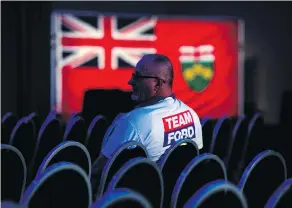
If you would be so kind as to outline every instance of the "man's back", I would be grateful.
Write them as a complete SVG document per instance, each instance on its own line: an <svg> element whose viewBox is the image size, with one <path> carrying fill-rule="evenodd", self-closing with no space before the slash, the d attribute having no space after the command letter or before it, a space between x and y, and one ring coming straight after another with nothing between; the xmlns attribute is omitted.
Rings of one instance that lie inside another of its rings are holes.
<svg viewBox="0 0 292 208"><path fill-rule="evenodd" d="M142 143L146 148L152 161L157 161L168 148L177 141L184 138L193 138L200 150L203 146L202 137L202 131L200 121L196 113L182 102L173 96L173 84L174 76L172 63L169 58L161 54L145 54L137 64L131 77L128 83L132 88L132 92L131 96L132 100L141 104L128 113L119 116L108 129L103 140L103 146L100 154L93 165L94 174L99 175L107 160L112 157L116 149L122 144L128 141L137 141Z"/></svg>
<svg viewBox="0 0 292 208"><path fill-rule="evenodd" d="M185 138L189 138L194 139L200 150L203 147L201 126L200 121L196 113L181 101L173 97L168 97L158 101L157 103L139 107L122 116L114 122L118 125L129 125L131 126L127 134L122 136L129 138L119 138L124 142L131 140L140 141L146 148L152 161L157 161L164 152L173 144L179 140ZM105 145L104 149L108 148L113 149L109 145ZM106 137L110 135L106 135L104 143L108 142ZM108 151L104 150L104 153L108 155ZM115 131L118 136L118 131ZM121 126L119 129L122 130Z"/></svg>

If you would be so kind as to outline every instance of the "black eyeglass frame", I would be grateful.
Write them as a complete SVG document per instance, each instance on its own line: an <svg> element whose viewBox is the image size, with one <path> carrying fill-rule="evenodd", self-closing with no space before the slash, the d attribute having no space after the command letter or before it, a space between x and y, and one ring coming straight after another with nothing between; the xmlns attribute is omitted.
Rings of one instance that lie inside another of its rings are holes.
<svg viewBox="0 0 292 208"><path fill-rule="evenodd" d="M164 83L166 83L166 81L158 77L152 76L136 75L138 74L132 73L132 78L135 80L139 79L143 79L152 78L160 80Z"/></svg>

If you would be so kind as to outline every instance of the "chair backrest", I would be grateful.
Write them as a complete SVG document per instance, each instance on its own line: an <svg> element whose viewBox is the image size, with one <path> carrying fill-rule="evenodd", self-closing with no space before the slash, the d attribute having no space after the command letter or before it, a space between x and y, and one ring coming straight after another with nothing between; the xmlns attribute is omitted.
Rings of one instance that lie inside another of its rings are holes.
<svg viewBox="0 0 292 208"><path fill-rule="evenodd" d="M204 124L209 120L211 119L206 117L204 119L203 117L200 121L200 122L203 129Z"/></svg>
<svg viewBox="0 0 292 208"><path fill-rule="evenodd" d="M204 124L202 127L203 143L203 147L200 152L203 153L209 152L212 139L213 130L216 124L217 120L215 119L208 119Z"/></svg>
<svg viewBox="0 0 292 208"><path fill-rule="evenodd" d="M67 141L76 141L84 145L87 143L87 130L85 122L80 116L76 116L71 119L66 128L64 135L64 140Z"/></svg>
<svg viewBox="0 0 292 208"><path fill-rule="evenodd" d="M31 113L26 117L30 120L32 120L37 117L37 114L35 112L33 112Z"/></svg>
<svg viewBox="0 0 292 208"><path fill-rule="evenodd" d="M4 144L8 144L9 142L10 136L12 131L18 120L19 119L10 112L8 112L2 117L1 122L1 143Z"/></svg>
<svg viewBox="0 0 292 208"><path fill-rule="evenodd" d="M54 113L50 113L41 127L37 137L37 141L35 150L34 155L33 173L32 177L34 177L37 172L38 169L43 160L50 151L56 146L62 142L62 133L60 124L59 120L56 119L56 115Z"/></svg>
<svg viewBox="0 0 292 208"><path fill-rule="evenodd" d="M236 178L235 174L236 174L238 166L238 164L241 159L244 144L246 140L248 128L248 119L244 116L239 116L232 130L230 142L228 151L227 156L226 163L227 171L228 169L229 180L235 181L238 183L240 178Z"/></svg>
<svg viewBox="0 0 292 208"><path fill-rule="evenodd" d="M125 164L116 174L111 181L107 190L109 192L115 189L120 188L128 188L133 190L141 194L151 203L153 207L162 207L163 197L163 181L161 173L157 165L153 162L148 159L139 157L132 159Z"/></svg>
<svg viewBox="0 0 292 208"><path fill-rule="evenodd" d="M175 185L172 193L170 207L173 208L178 207L182 207L192 195L204 185L209 182L219 179L227 180L227 172L224 164L222 160L217 156L209 153L205 153L198 156L191 161L189 163L184 169L181 173Z"/></svg>
<svg viewBox="0 0 292 208"><path fill-rule="evenodd" d="M19 150L12 146L11 145L1 144L1 196L1 200L5 200L17 202L21 199L26 184L27 170L24 157L23 156Z"/></svg>
<svg viewBox="0 0 292 208"><path fill-rule="evenodd" d="M35 133L38 133L39 130L41 125L40 119L38 115L36 114L38 113L33 112L31 113L27 116L28 120L30 120L33 124L35 129Z"/></svg>
<svg viewBox="0 0 292 208"><path fill-rule="evenodd" d="M284 207L291 207L292 205L292 178L288 178L290 179L285 180L274 192L269 199L265 206L265 208L269 208Z"/></svg>
<svg viewBox="0 0 292 208"><path fill-rule="evenodd" d="M113 155L107 162L103 170L98 188L97 194L97 198L101 197L104 193L107 188L109 183L112 179L113 177L126 163L127 162L133 158L142 157L148 158L148 154L146 149L141 143L134 141L130 141L123 144L115 151ZM136 148L128 148L134 146Z"/></svg>
<svg viewBox="0 0 292 208"><path fill-rule="evenodd" d="M178 178L182 171L192 159L199 155L199 151L197 146L195 142L193 140L187 139L183 139L185 140L181 140L171 147L167 149L167 150L159 160L158 165L162 173L163 178L165 187L164 188L164 207L169 207L169 203L171 198L172 191Z"/></svg>
<svg viewBox="0 0 292 208"><path fill-rule="evenodd" d="M69 122L81 113L79 112L72 112L70 116L69 117L68 122Z"/></svg>
<svg viewBox="0 0 292 208"><path fill-rule="evenodd" d="M10 116L11 117L13 115L12 112L8 112L4 114L1 119L1 123L2 123L6 122L7 118L8 120Z"/></svg>
<svg viewBox="0 0 292 208"><path fill-rule="evenodd" d="M106 118L100 114L93 119L88 128L87 136L88 135L87 145L86 145L90 154L92 162L97 158L100 153L102 144L102 141L108 126L108 122Z"/></svg>
<svg viewBox="0 0 292 208"><path fill-rule="evenodd" d="M188 201L184 206L186 208L190 208L197 207L195 208L220 207L233 207L240 208L238 207L246 208L248 207L246 199L244 195L236 186L231 183L224 180L215 180L217 181L212 181L208 183L198 190Z"/></svg>
<svg viewBox="0 0 292 208"><path fill-rule="evenodd" d="M165 152L159 159L157 163L158 163L159 167L162 171L169 166L172 166L169 168L176 168L174 167L173 166L173 162L176 161L182 161L179 159L183 159L185 161L185 165L187 165L189 161L190 161L199 154L199 150L196 143L193 140L189 139L182 139L177 142L165 151ZM169 170L164 170L167 171Z"/></svg>
<svg viewBox="0 0 292 208"><path fill-rule="evenodd" d="M287 170L286 163L282 155L274 151L270 150L266 150L266 151L259 153L249 164L245 170L242 176L238 185L238 188L244 192L249 204L249 206L254 207L264 207L266 202L273 192L281 183L287 179Z"/></svg>
<svg viewBox="0 0 292 208"><path fill-rule="evenodd" d="M76 165L71 163L65 162L60 162L62 163L57 163L51 166L44 172L37 176L34 180L26 190L20 203L29 207L43 207L41 208L50 207L87 207L91 206L92 199L90 181L83 169Z"/></svg>
<svg viewBox="0 0 292 208"><path fill-rule="evenodd" d="M77 165L83 169L87 174L90 179L91 169L91 161L90 156L85 146L78 142L72 141L67 141L60 144L51 150L45 158L41 164L38 170L37 175L41 174L42 173L46 170L46 168L56 163L64 161L69 162L70 162Z"/></svg>
<svg viewBox="0 0 292 208"><path fill-rule="evenodd" d="M235 125L239 117L244 117L244 115L240 115L238 116L230 116L229 118L231 122L232 128L232 130Z"/></svg>
<svg viewBox="0 0 292 208"><path fill-rule="evenodd" d="M118 208L122 207L133 208L152 208L152 207L150 203L144 196L132 190L124 188L120 188L112 191L104 195L102 199L97 201L93 204L91 208Z"/></svg>
<svg viewBox="0 0 292 208"><path fill-rule="evenodd" d="M248 130L247 134L246 141L243 148L242 155L242 160L240 164L240 171L244 171L243 170L250 161L260 152L264 150L263 147L265 143L265 141L261 134L263 126L263 118L261 114L260 113L256 113L251 119L249 122L248 126Z"/></svg>
<svg viewBox="0 0 292 208"><path fill-rule="evenodd" d="M34 156L34 153L36 145L36 140L35 129L34 125L31 120L27 117L23 117L18 121L11 134L9 144L17 148L22 154L23 155L26 162L27 167L29 167L32 160Z"/></svg>
<svg viewBox="0 0 292 208"><path fill-rule="evenodd" d="M16 203L12 201L1 201L1 208L25 208L27 207Z"/></svg>
<svg viewBox="0 0 292 208"><path fill-rule="evenodd" d="M209 152L215 154L221 158L224 162L229 147L228 146L230 141L232 125L231 121L226 115L218 120L214 128L212 136L212 140Z"/></svg>

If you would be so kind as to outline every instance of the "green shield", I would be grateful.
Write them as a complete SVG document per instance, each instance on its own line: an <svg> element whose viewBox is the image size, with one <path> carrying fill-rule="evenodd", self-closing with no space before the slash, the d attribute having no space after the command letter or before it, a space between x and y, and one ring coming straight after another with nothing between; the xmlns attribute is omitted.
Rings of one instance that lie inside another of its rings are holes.
<svg viewBox="0 0 292 208"><path fill-rule="evenodd" d="M201 92L205 90L214 76L214 62L212 61L184 61L182 62L181 63L183 76L185 80L190 88L197 92Z"/></svg>

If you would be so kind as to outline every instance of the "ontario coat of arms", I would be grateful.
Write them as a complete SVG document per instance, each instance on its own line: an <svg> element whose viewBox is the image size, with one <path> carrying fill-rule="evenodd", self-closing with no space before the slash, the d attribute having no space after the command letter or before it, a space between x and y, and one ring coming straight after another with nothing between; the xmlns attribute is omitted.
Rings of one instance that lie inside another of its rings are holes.
<svg viewBox="0 0 292 208"><path fill-rule="evenodd" d="M214 76L214 69L215 57L213 53L214 49L213 45L202 45L197 47L191 46L180 46L179 50L181 54L179 58L181 63L183 76L185 80L188 84L190 88L197 92L201 92L205 90L213 78Z"/></svg>

